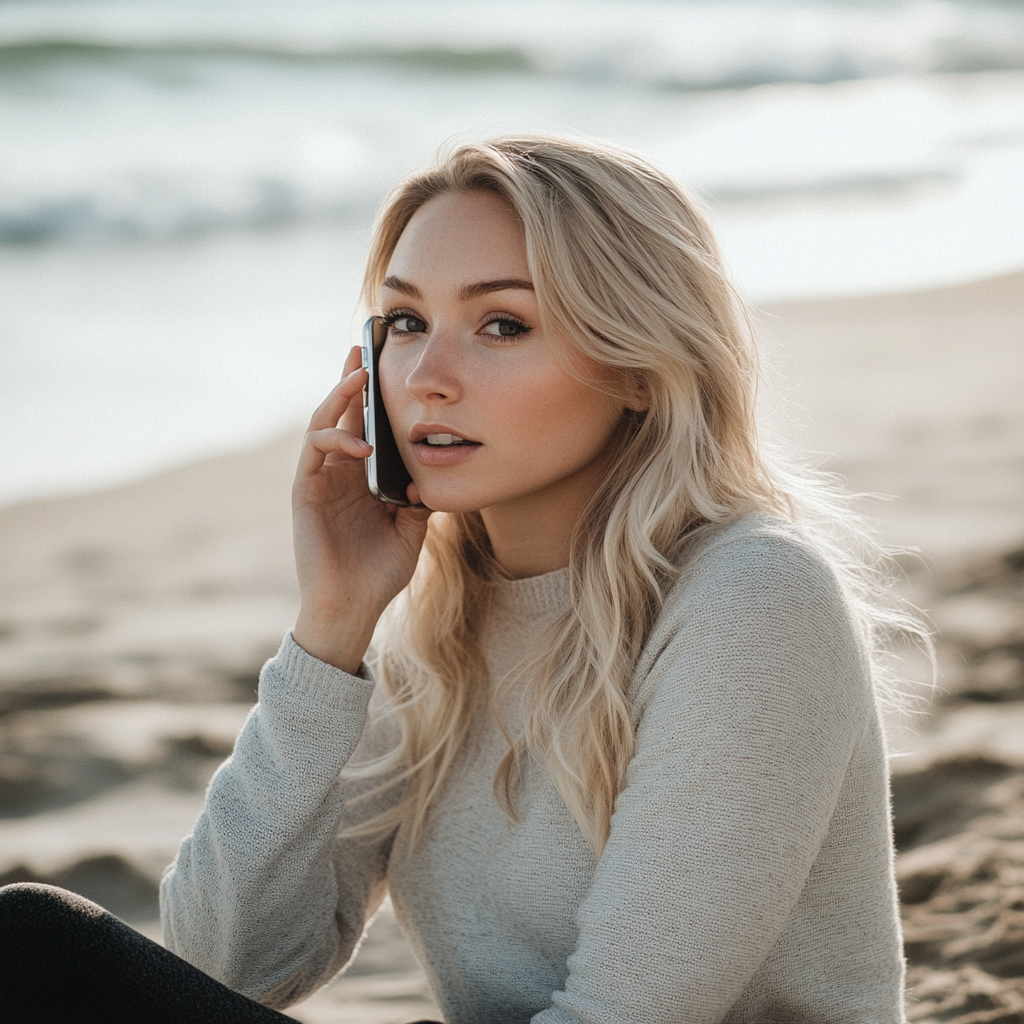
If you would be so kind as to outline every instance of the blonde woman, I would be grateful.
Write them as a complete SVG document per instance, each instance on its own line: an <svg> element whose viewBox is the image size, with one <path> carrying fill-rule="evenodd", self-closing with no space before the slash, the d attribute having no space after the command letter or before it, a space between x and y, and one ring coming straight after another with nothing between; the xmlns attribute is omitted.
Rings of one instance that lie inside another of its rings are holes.
<svg viewBox="0 0 1024 1024"><path fill-rule="evenodd" d="M676 184L637 155L602 144L544 137L509 137L463 148L399 185L385 203L372 242L363 297L389 329L380 362L381 393L411 479L408 508L376 502L366 487L361 395L368 378L354 349L341 381L310 421L293 491L301 611L294 629L261 676L260 701L209 789L206 808L162 882L166 946L206 974L267 1007L287 1008L342 971L387 892L449 1024L634 1024L742 1022L901 1023L903 975L881 723L880 635L909 622L879 601L875 572L848 553L849 518L812 479L770 464L758 446L754 418L755 360L748 328L704 218Z"/></svg>

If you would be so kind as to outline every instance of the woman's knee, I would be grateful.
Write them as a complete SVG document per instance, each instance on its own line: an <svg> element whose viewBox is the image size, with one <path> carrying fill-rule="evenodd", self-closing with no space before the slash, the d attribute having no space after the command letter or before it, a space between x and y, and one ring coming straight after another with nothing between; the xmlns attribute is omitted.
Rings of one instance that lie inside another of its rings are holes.
<svg viewBox="0 0 1024 1024"><path fill-rule="evenodd" d="M99 916L105 913L103 908L76 893L49 884L30 882L23 882L0 887L0 908L14 912L63 913L77 913L92 916Z"/></svg>
<svg viewBox="0 0 1024 1024"><path fill-rule="evenodd" d="M47 932L54 928L65 930L77 923L81 925L91 924L106 915L103 908L79 895L55 886L38 883L17 883L0 887L0 933L15 941L23 941L32 933Z"/></svg>

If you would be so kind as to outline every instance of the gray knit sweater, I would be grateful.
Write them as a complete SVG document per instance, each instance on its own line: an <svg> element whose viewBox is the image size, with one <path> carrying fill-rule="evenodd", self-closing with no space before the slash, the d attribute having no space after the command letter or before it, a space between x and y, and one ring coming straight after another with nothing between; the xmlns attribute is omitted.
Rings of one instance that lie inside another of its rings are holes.
<svg viewBox="0 0 1024 1024"><path fill-rule="evenodd" d="M833 574L787 526L757 515L696 541L639 660L631 693L637 717L636 748L603 855L596 861L540 763L529 764L518 800L520 821L510 821L492 796L493 776L508 744L484 709L470 743L431 812L424 841L410 853L401 830L384 840L337 840L355 784L338 778L348 759L384 749L396 735L386 713L366 715L374 684L317 661L288 638L261 676L259 699L230 756L211 781L205 810L162 881L165 940L172 950L237 990L278 1008L297 1001L336 974L350 960L369 919L389 890L401 923L421 960L448 1024L812 1024L893 1024L903 1021L901 958L883 737L863 655ZM490 678L500 680L567 605L567 571L505 583L483 637Z"/></svg>

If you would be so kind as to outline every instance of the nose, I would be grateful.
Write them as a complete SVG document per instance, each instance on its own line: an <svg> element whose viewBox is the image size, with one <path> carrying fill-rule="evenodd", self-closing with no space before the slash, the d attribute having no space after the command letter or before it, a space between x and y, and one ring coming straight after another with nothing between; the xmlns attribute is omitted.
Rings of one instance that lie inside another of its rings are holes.
<svg viewBox="0 0 1024 1024"><path fill-rule="evenodd" d="M420 403L457 401L462 393L462 385L459 373L459 336L456 330L435 326L421 349L417 360L406 380L406 389Z"/></svg>

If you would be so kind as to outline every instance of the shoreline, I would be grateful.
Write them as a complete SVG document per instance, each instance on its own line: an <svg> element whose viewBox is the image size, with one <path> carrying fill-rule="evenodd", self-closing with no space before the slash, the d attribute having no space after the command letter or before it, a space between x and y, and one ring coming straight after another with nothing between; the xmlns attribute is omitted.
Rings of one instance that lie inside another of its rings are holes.
<svg viewBox="0 0 1024 1024"><path fill-rule="evenodd" d="M964 487L956 479L965 467L975 475L1019 468L1024 457L1024 412L1018 397L1024 392L1024 270L977 281L921 290L762 303L751 306L761 356L763 380L759 397L762 424L803 456L844 477L853 493L894 495L899 503L877 510L882 529L898 544L913 544L945 555L960 550L984 550L967 543L972 533L985 537L993 550L1024 532L1024 488L1002 497L990 481ZM244 485L235 467L258 473L263 484L275 489L290 483L290 465L280 459L281 444L301 435L299 424L253 447L228 444L222 452L174 459L168 465L123 481L0 503L0 551L6 534L39 516L55 525L95 516L94 508L124 501L136 511L176 486L194 494L200 486L219 486L218 498L239 505L231 490ZM232 485L208 482L226 472ZM947 522L950 516L966 519L968 528Z"/></svg>

